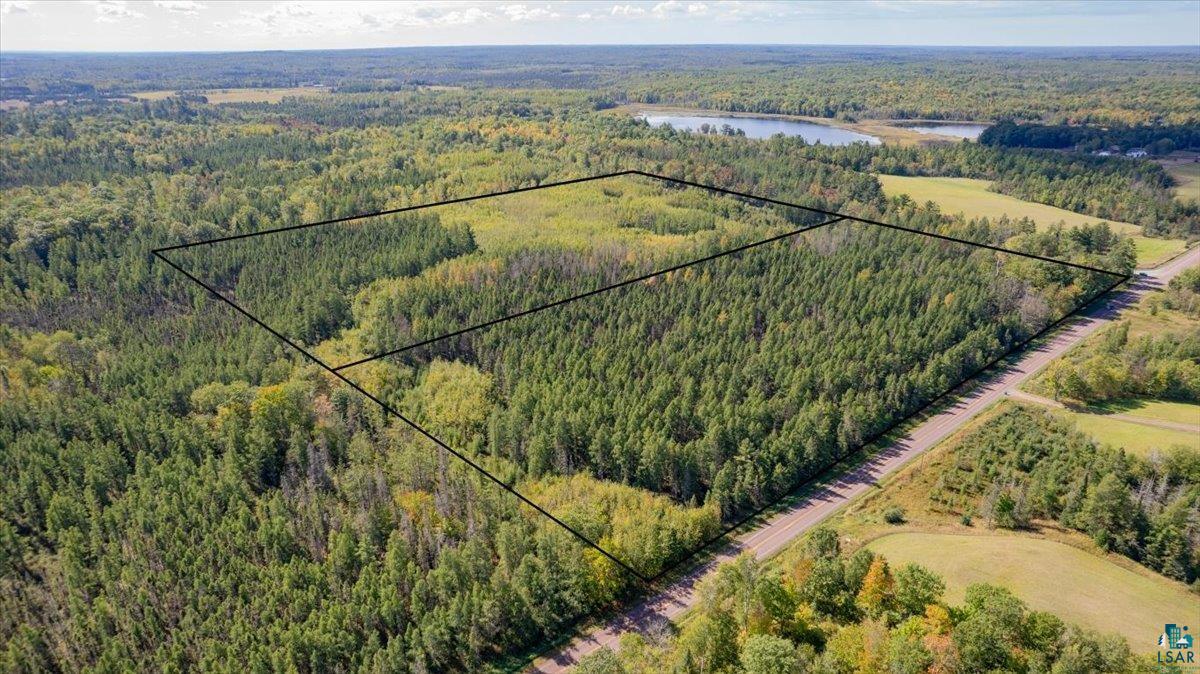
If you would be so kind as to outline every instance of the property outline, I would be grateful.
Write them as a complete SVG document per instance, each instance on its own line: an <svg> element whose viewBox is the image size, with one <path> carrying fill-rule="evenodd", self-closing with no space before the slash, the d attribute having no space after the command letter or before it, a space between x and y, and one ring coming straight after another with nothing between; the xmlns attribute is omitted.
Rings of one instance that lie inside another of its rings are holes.
<svg viewBox="0 0 1200 674"><path fill-rule="evenodd" d="M820 209L637 170L626 170L617 172L368 213L303 224L219 237L152 249L152 254L326 371L414 429L418 433L461 460L517 498L554 522L649 587L714 544L802 489L825 477L827 473L859 454L909 420L923 413L966 384L1001 362L1021 352L1033 342L1091 306L1133 276L1085 265ZM854 221L1111 276L1118 279L1081 303L1071 311L977 369L921 406L860 443L767 503L733 522L652 576L640 573L492 474L477 463L342 374L342 370L451 337L559 306L674 271L771 243L843 221ZM692 187L751 201L797 209L833 218L825 221L569 297L344 364L332 366L319 359L294 340L284 335L166 256L167 252L263 235L297 230L472 201L617 177L637 175L666 183Z"/></svg>

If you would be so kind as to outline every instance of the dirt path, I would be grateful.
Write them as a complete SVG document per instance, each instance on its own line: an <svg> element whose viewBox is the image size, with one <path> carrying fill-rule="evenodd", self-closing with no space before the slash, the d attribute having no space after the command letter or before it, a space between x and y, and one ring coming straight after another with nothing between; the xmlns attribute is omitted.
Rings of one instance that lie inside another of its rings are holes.
<svg viewBox="0 0 1200 674"><path fill-rule="evenodd" d="M1156 419L1118 413L1107 414L1090 412L1084 410L1077 413L1089 414L1110 419L1115 419L1145 426L1200 434L1200 425ZM1005 394L1009 397L1043 406L1059 409L1070 409L1064 404L1058 401L1018 389L1012 389Z"/></svg>

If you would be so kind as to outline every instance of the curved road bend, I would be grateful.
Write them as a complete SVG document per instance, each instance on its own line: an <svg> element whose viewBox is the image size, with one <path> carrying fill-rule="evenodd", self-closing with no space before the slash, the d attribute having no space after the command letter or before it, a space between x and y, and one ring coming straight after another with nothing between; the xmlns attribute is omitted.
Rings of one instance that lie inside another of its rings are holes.
<svg viewBox="0 0 1200 674"><path fill-rule="evenodd" d="M545 674L565 672L581 658L605 646L616 650L620 634L630 631L649 632L662 622L677 618L695 603L697 583L717 567L745 552L752 552L759 560L772 556L794 539L830 516L833 512L912 459L932 447L1047 364L1114 319L1123 308L1135 303L1147 292L1165 287L1166 282L1185 269L1200 263L1200 247L1195 247L1142 277L1134 277L1127 289L1111 296L1107 302L1060 328L1037 346L1026 351L1016 362L916 427L894 444L880 451L863 464L801 500L756 529L740 534L716 555L658 593L646 598L626 612L576 638L561 648L536 660L529 671Z"/></svg>

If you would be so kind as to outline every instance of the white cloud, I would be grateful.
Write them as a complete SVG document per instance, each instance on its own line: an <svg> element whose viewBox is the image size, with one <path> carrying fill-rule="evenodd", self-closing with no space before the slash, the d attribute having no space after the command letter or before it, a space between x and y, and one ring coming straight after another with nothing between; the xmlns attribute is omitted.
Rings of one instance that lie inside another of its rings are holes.
<svg viewBox="0 0 1200 674"><path fill-rule="evenodd" d="M4 0L0 2L0 14L6 15L20 13L29 13L30 9L31 3L25 0Z"/></svg>
<svg viewBox="0 0 1200 674"><path fill-rule="evenodd" d="M104 23L117 23L127 20L144 18L145 14L131 8L125 0L98 0L91 3L95 9L97 22Z"/></svg>
<svg viewBox="0 0 1200 674"><path fill-rule="evenodd" d="M524 4L513 4L511 5L502 5L497 8L502 12L512 21L533 21L560 18L560 14L550 9L548 5L544 7L530 7Z"/></svg>
<svg viewBox="0 0 1200 674"><path fill-rule="evenodd" d="M644 8L629 4L625 4L623 5L613 5L609 13L613 16L626 17L640 16L647 12Z"/></svg>
<svg viewBox="0 0 1200 674"><path fill-rule="evenodd" d="M445 26L471 24L490 19L494 17L492 13L478 7L471 7L463 11L455 10L436 15L430 19L430 23L437 25L447 25Z"/></svg>
<svg viewBox="0 0 1200 674"><path fill-rule="evenodd" d="M686 3L679 0L667 0L664 2L660 2L652 8L651 13L657 18L666 18L670 16L702 16L707 14L709 8L707 4L703 2L694 2Z"/></svg>
<svg viewBox="0 0 1200 674"><path fill-rule="evenodd" d="M466 26L500 18L518 21L554 18L559 15L547 9L519 4L489 6L503 14L490 11L482 5L457 2L392 3L375 0L345 2L293 1L277 2L254 9L244 9L232 20L214 22L217 29L240 36L249 37L267 36L289 38L317 35L348 35L366 33L386 33L405 28Z"/></svg>
<svg viewBox="0 0 1200 674"><path fill-rule="evenodd" d="M208 8L205 4L192 0L154 0L154 5L169 12L182 14L190 16L195 16L202 10Z"/></svg>
<svg viewBox="0 0 1200 674"><path fill-rule="evenodd" d="M655 16L661 18L671 14L675 14L682 13L686 11L685 5L679 0L667 0L667 1L656 4L651 11Z"/></svg>

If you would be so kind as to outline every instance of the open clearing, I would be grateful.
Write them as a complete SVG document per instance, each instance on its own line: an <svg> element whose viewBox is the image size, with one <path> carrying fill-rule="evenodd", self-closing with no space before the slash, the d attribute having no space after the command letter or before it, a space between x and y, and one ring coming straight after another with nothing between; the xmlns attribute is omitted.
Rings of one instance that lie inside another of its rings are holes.
<svg viewBox="0 0 1200 674"><path fill-rule="evenodd" d="M552 190L511 194L496 198L438 207L442 224L469 226L481 250L491 254L521 250L560 247L587 250L604 245L625 244L651 255L695 242L695 234L656 233L643 228L617 226L624 212L659 213L681 219L701 219L707 214L696 205L679 203L681 197L658 183L630 180L578 184ZM713 228L725 232L751 232L743 222L725 217L714 217Z"/></svg>
<svg viewBox="0 0 1200 674"><path fill-rule="evenodd" d="M1104 632L1122 634L1136 652L1152 652L1156 646L1154 626L1195 618L1198 599L1177 583L1132 571L1099 557L1057 542L1014 535L968 535L913 533L899 533L882 537L869 544L870 549L885 556L894 568L909 562L919 563L944 577L947 587L947 599L951 605L962 603L967 585L986 582L1007 587L1034 609L1053 612L1067 621Z"/></svg>
<svg viewBox="0 0 1200 674"><path fill-rule="evenodd" d="M1131 339L1150 334L1158 334L1168 331L1182 331L1197 325L1197 321L1175 311L1158 311L1153 313L1143 304L1134 311L1128 312L1127 319L1130 325L1129 335Z"/></svg>
<svg viewBox="0 0 1200 674"><path fill-rule="evenodd" d="M1184 431L1154 427L1092 413L1058 410L1056 413L1075 422L1076 428L1101 443L1121 447L1133 454L1146 457L1154 450L1164 450L1175 445L1182 445L1200 449L1200 440L1197 435Z"/></svg>
<svg viewBox="0 0 1200 674"><path fill-rule="evenodd" d="M1157 160L1177 182L1173 190L1176 197L1181 200L1200 200L1200 161L1195 153L1180 153L1180 155Z"/></svg>
<svg viewBox="0 0 1200 674"><path fill-rule="evenodd" d="M881 184L888 197L906 193L918 204L933 200L946 214L961 213L966 217L988 217L994 219L1005 214L1012 218L1028 217L1041 228L1062 222L1069 227L1108 222L1113 229L1132 238L1137 249L1139 267L1153 266L1166 260L1184 250L1186 244L1181 240L1155 239L1141 236L1141 227L1130 223L1102 219L1043 204L1026 201L1007 195L989 191L991 181L965 178L899 176L878 174Z"/></svg>
<svg viewBox="0 0 1200 674"><path fill-rule="evenodd" d="M1101 414L1121 414L1155 420L1200 425L1200 404L1137 398L1093 405L1091 409Z"/></svg>
<svg viewBox="0 0 1200 674"><path fill-rule="evenodd" d="M1175 194L1182 199L1190 199L1194 200L1200 198L1200 163L1188 163L1184 164L1175 164L1168 167L1168 171L1179 183L1174 188Z"/></svg>
<svg viewBox="0 0 1200 674"><path fill-rule="evenodd" d="M1064 409L1056 405L1052 413L1072 422L1077 429L1100 443L1122 448L1133 454L1146 457L1156 450L1163 450L1178 445L1200 450L1200 405L1148 399L1129 399L1094 405L1083 409L1075 408ZM1189 429L1165 427L1174 424L1186 424L1195 428ZM1039 404L1038 399L1028 399L1029 404Z"/></svg>
<svg viewBox="0 0 1200 674"><path fill-rule="evenodd" d="M239 88L206 90L194 92L206 97L211 104L234 103L266 103L275 104L290 96L314 96L328 93L327 89L319 87L293 87L289 88ZM160 100L177 95L177 91L162 90L135 93L131 95L141 100Z"/></svg>

